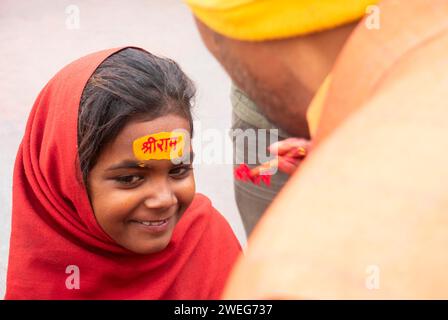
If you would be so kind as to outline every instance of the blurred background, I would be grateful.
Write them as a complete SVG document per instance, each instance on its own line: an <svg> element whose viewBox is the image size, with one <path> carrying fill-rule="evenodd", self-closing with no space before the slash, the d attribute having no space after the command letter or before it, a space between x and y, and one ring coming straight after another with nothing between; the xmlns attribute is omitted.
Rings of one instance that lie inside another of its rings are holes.
<svg viewBox="0 0 448 320"><path fill-rule="evenodd" d="M228 139L224 132L230 128L231 116L231 109L229 97L230 81L220 66L208 52L202 43L189 10L180 0L134 0L127 2L115 0L89 1L40 0L26 1L0 0L0 42L2 47L0 51L0 132L1 141L0 168L0 298L4 296L10 232L12 197L12 176L14 162L18 146L22 138L29 111L40 90L55 73L68 63L89 53L107 48L129 45L139 46L153 53L174 59L195 82L198 92L194 112L195 120L200 122L202 129L217 129ZM214 205L228 220L239 240L244 245L246 241L242 225L233 196L232 165L217 165L195 164L197 191L206 194L212 201Z"/></svg>

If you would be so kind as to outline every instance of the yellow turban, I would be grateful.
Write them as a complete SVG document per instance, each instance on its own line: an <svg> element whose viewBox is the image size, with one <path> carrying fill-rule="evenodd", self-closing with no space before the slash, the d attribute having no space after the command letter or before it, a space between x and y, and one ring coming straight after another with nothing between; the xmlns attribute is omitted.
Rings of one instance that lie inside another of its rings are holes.
<svg viewBox="0 0 448 320"><path fill-rule="evenodd" d="M360 19L366 12L366 8L370 5L375 4L379 0L184 0L190 7L196 17L213 30L228 37L241 40L257 41L283 38L306 34L336 27Z"/></svg>

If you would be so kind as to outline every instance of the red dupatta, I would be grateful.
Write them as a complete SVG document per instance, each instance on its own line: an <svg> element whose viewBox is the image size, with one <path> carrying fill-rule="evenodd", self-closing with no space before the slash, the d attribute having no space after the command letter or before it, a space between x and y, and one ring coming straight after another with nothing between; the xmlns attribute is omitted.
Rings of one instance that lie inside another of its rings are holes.
<svg viewBox="0 0 448 320"><path fill-rule="evenodd" d="M241 249L227 222L213 207L205 196L198 194L175 228L171 241L165 250L151 255L138 255L130 252L115 243L97 224L82 180L78 162L77 133L78 112L81 95L88 80L97 67L108 57L125 48L119 48L93 53L66 66L46 85L37 98L29 117L24 136L19 148L14 169L12 227L6 291L5 299L217 299L220 295L231 267Z"/></svg>

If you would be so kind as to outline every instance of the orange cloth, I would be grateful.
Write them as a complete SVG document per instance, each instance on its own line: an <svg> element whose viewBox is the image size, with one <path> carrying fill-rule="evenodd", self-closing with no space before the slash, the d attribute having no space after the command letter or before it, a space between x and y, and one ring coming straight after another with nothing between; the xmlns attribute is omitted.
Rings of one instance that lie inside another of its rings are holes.
<svg viewBox="0 0 448 320"><path fill-rule="evenodd" d="M328 75L322 84L319 88L312 100L307 110L306 116L309 129L311 137L312 138L314 137L317 130L322 113L324 105L328 92L331 82L331 75Z"/></svg>

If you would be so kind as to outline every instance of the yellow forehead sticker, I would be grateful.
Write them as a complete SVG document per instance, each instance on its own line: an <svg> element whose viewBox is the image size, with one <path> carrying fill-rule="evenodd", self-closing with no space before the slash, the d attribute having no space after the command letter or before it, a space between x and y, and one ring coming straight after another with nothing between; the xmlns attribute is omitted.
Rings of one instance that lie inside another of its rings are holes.
<svg viewBox="0 0 448 320"><path fill-rule="evenodd" d="M154 159L157 160L181 158L183 155L186 136L184 132L172 131L174 132L161 132L145 136L134 140L133 145L133 151L136 158L141 161Z"/></svg>

